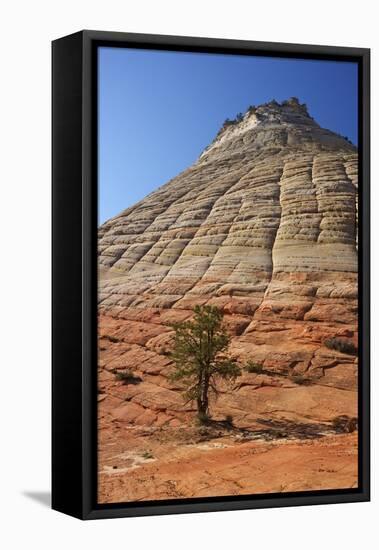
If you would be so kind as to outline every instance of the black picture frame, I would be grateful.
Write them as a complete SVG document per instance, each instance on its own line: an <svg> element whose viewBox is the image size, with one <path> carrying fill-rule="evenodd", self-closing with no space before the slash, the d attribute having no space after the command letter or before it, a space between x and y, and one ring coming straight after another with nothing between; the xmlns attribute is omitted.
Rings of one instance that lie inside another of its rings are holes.
<svg viewBox="0 0 379 550"><path fill-rule="evenodd" d="M370 232L370 49L322 46L108 32L85 30L52 42L52 116L53 244L52 341L52 508L81 519L108 518L196 512L368 501L370 494ZM180 51L207 52L308 59L349 60L358 62L359 71L359 334L359 484L357 489L329 490L290 493L99 505L96 500L97 462L96 368L97 362L97 123L97 75L96 52L99 45Z"/></svg>

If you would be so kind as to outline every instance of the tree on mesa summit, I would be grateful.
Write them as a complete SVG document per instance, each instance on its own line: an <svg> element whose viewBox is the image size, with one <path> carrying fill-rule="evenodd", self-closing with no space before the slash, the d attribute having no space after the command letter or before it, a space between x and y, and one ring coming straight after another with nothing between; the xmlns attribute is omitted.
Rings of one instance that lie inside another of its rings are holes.
<svg viewBox="0 0 379 550"><path fill-rule="evenodd" d="M211 391L218 396L217 381L221 379L235 379L240 373L240 369L234 360L228 358L224 355L231 340L222 325L223 314L216 306L195 306L193 320L176 323L170 326L175 330L173 351L169 354L175 365L175 370L170 377L172 381L183 380L185 387L184 394L188 402L196 401L199 420L203 422L209 418L209 395Z"/></svg>

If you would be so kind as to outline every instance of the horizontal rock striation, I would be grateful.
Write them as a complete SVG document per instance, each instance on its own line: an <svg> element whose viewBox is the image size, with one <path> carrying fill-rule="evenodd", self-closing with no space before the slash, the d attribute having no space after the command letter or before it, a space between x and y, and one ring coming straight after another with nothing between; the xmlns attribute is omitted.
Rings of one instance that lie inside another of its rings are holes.
<svg viewBox="0 0 379 550"><path fill-rule="evenodd" d="M227 122L194 164L141 201L99 227L98 253L99 257L100 371L101 411L124 422L159 425L184 422L192 412L191 405L184 406L180 392L166 380L171 367L167 354L171 334L170 323L190 317L195 304L215 304L223 310L225 322L232 336L231 352L243 365L249 358L263 365L264 373L243 375L233 390L226 388L212 409L221 416L229 411L239 426L252 426L261 415L327 422L340 415L356 416L357 357L325 346L326 339L337 338L357 345L357 261L358 163L356 147L344 138L320 127L309 115L306 106L293 98L280 104L274 101L258 107L252 107L236 121ZM116 381L114 372L131 367L142 380L139 384L125 386ZM311 381L311 385L296 383L296 375Z"/></svg>

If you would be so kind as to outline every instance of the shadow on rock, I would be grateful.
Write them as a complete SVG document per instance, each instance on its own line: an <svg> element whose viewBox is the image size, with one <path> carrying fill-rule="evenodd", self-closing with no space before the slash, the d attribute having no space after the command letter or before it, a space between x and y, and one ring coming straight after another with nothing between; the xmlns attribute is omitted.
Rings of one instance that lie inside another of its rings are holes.
<svg viewBox="0 0 379 550"><path fill-rule="evenodd" d="M314 439L333 434L350 433L357 429L357 419L343 415L335 418L329 423L300 423L289 420L263 419L257 419L257 422L263 426L262 430L243 430L243 437L250 439L263 439L267 440L282 439Z"/></svg>

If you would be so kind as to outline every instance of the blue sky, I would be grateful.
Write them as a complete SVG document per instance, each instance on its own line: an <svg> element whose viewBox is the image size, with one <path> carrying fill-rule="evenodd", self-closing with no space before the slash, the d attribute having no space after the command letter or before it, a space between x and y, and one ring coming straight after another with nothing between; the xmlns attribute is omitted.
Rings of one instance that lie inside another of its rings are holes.
<svg viewBox="0 0 379 550"><path fill-rule="evenodd" d="M195 53L171 52L103 47L99 49L99 224L103 222L139 200L192 164L215 136L225 119L234 117L239 112L244 112L249 105L257 105L275 99L279 102L294 95L307 104L310 113L320 125L337 132L357 143L357 112L358 106L357 67L355 63Z"/></svg>

